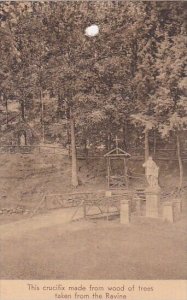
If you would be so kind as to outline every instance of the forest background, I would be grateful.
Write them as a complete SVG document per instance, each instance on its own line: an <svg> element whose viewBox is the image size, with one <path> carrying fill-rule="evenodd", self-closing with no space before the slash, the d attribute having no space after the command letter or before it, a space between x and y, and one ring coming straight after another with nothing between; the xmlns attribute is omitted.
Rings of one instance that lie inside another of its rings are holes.
<svg viewBox="0 0 187 300"><path fill-rule="evenodd" d="M1 22L0 33L0 94L0 114L1 128L0 135L1 145L19 143L18 134L24 130L27 134L27 143L31 144L58 143L65 147L71 146L72 168L72 184L75 188L78 184L77 151L78 147L84 150L85 154L89 152L93 154L102 148L105 153L114 147L116 135L120 140L120 147L132 154L135 148L140 153L143 148L145 159L154 152L156 147L175 150L180 170L179 189L183 183L183 171L182 152L186 147L186 141L185 137L187 120L186 57L185 49L186 39L185 16L185 2L154 1L150 2L112 1L108 2L76 1L72 6L72 1L46 2L39 1L33 2L5 2L0 2L0 18ZM99 25L99 34L94 37L85 36L85 28L92 24Z"/></svg>

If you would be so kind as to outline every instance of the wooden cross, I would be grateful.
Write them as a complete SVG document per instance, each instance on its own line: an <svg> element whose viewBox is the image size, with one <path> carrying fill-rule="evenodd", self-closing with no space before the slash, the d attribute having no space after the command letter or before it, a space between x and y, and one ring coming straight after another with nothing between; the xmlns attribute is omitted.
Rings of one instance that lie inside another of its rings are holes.
<svg viewBox="0 0 187 300"><path fill-rule="evenodd" d="M118 140L117 134L115 138L116 147L117 151L116 149L118 155L119 152L118 147L119 146L118 143L120 140L119 138Z"/></svg>
<svg viewBox="0 0 187 300"><path fill-rule="evenodd" d="M118 148L118 143L120 140L119 138L118 140L117 134L115 138L116 148Z"/></svg>

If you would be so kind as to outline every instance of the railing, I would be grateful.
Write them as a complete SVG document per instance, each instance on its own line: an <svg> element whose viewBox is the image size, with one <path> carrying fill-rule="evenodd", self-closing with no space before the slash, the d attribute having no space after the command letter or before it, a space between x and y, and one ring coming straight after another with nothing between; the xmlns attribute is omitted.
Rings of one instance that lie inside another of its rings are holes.
<svg viewBox="0 0 187 300"><path fill-rule="evenodd" d="M167 160L171 159L173 160L177 160L177 149L175 148L167 148L169 149L162 148L158 148L154 149L150 148L150 156L151 154L153 158L160 160ZM77 158L80 159L92 159L101 158L106 154L106 150L92 149L88 149L85 151L84 149L77 147ZM130 159L133 160L144 160L145 154L145 150L143 147L139 148L138 147L136 148L132 147L132 148L126 151L131 155ZM181 153L182 159L183 159L187 160L187 149L186 148L182 149L181 148ZM71 153L70 151L70 155L71 157Z"/></svg>
<svg viewBox="0 0 187 300"><path fill-rule="evenodd" d="M40 201L34 209L32 215L36 214L42 210L50 210L62 208L75 208L72 212L72 216L71 220L73 220L80 208L82 208L83 216L84 218L89 217L93 217L97 215L103 216L108 218L110 216L114 213L115 214L120 212L120 201L124 199L130 201L131 208L132 212L139 210L141 203L145 203L146 199L146 193L144 188L135 188L137 189L129 190L127 189L119 192L115 191L106 192L105 190L101 190L96 192L91 191L89 192L78 192L74 193L54 194L44 194ZM172 191L166 194L161 192L161 198L163 202L166 196L170 197L174 194ZM92 206L98 208L98 213L92 213L91 210Z"/></svg>
<svg viewBox="0 0 187 300"><path fill-rule="evenodd" d="M78 192L74 193L54 194L44 194L41 200L33 210L33 215L34 215L43 209L46 210L58 208L75 208L72 215L72 221L75 216L80 208L83 208L84 217L94 216L96 213L91 213L90 208L93 207L98 207L98 214L102 216L106 216L108 218L109 214L111 214L110 208L112 207L116 209L115 211L119 211L120 201L123 197L128 197L129 193L124 191L123 193L117 194L113 194L109 197L104 190L101 190L96 192Z"/></svg>
<svg viewBox="0 0 187 300"><path fill-rule="evenodd" d="M69 150L62 147L57 146L39 145L27 145L23 146L13 145L3 145L5 146L0 146L0 154L7 153L12 154L17 153L28 154L33 152L36 153L40 153L57 154L69 156L71 157L71 152L69 152ZM175 149L162 149L158 148L154 153L151 150L151 154L155 160L177 160L177 150ZM77 149L77 158L85 160L86 159L92 159L103 158L104 155L106 151L99 151L87 150L87 152L81 149ZM130 160L143 160L144 158L144 149L142 148L133 148L129 151L131 155ZM187 149L183 149L182 148L181 153L182 160L187 160Z"/></svg>
<svg viewBox="0 0 187 300"><path fill-rule="evenodd" d="M23 146L15 145L6 145L4 146L0 146L0 154L7 153L11 154L18 153L28 154L31 153L40 153L57 154L68 155L68 150L65 149L61 147L55 146L36 145L27 145Z"/></svg>

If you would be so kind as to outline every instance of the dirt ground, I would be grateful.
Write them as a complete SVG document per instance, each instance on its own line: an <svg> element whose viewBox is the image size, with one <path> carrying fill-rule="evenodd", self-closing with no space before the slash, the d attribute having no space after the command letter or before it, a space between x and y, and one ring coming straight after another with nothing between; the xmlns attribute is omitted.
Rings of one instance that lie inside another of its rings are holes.
<svg viewBox="0 0 187 300"><path fill-rule="evenodd" d="M46 223L44 227L40 228L40 216L35 223L35 229L31 224L29 228L29 219L24 221L27 228L18 234L16 222L11 228L6 227L6 234L1 236L0 277L3 279L187 279L186 252L187 241L186 236L186 223L183 215L181 220L173 224L166 223L158 220L151 220L143 218L133 218L130 226L120 224L118 219L111 221L76 221L71 223L52 225L52 223Z"/></svg>

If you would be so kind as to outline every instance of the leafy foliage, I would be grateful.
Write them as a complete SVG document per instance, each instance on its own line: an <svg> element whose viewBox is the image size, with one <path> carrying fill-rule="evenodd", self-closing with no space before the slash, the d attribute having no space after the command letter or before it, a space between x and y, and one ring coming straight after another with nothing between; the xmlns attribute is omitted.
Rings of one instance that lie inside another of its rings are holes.
<svg viewBox="0 0 187 300"><path fill-rule="evenodd" d="M77 2L50 2L5 2L0 4L1 69L0 73L1 93L3 97L20 101L22 110L21 115L36 128L40 128L39 123L43 122L48 125L49 134L58 134L60 126L53 129L53 123L61 122L61 118L69 118L70 109L75 119L77 140L82 142L87 139L96 144L108 139L108 135L124 134L125 125L131 123L136 132L157 128L164 135L174 130L182 130L186 125L186 106L185 73L184 2L128 2L124 1L98 2L81 1ZM98 24L101 33L95 37L85 37L85 28L92 24ZM43 96L46 92L50 95L48 100Z"/></svg>

